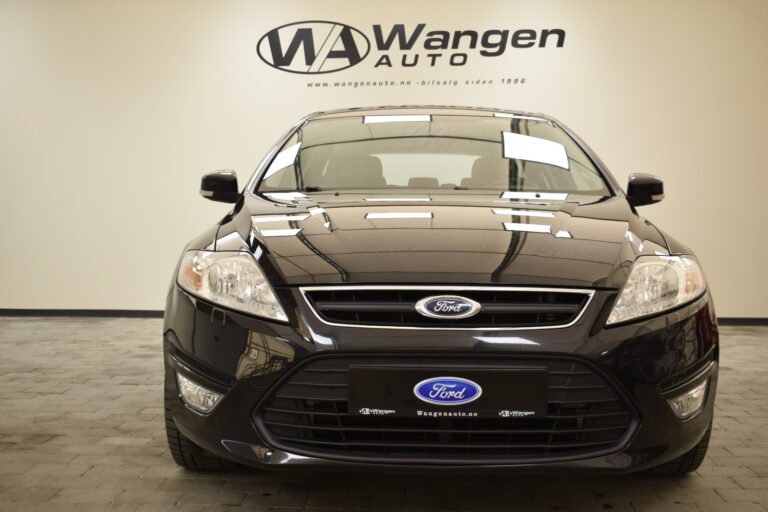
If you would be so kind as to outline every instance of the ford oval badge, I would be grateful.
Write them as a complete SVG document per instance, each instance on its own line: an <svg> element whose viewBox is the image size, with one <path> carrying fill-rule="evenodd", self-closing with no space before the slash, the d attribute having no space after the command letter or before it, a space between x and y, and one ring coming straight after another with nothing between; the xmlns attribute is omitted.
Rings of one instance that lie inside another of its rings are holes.
<svg viewBox="0 0 768 512"><path fill-rule="evenodd" d="M482 393L482 388L476 383L467 379L456 377L436 377L423 380L414 386L414 394L420 400L431 404L442 405L457 405L466 404L474 401L480 397Z"/></svg>
<svg viewBox="0 0 768 512"><path fill-rule="evenodd" d="M481 309L481 305L473 300L459 296L445 295L447 296L435 296L427 297L418 301L415 307L417 312L426 317L445 319L460 319L470 317L476 315Z"/></svg>

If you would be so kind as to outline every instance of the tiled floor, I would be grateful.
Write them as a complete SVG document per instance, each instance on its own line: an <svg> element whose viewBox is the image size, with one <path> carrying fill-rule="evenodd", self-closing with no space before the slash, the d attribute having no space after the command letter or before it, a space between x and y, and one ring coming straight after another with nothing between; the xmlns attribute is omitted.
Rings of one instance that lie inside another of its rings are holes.
<svg viewBox="0 0 768 512"><path fill-rule="evenodd" d="M305 510L360 509L393 510L543 510L768 512L768 328L722 328L721 374L714 431L709 456L697 474L683 478L636 476L610 477L568 476L470 476L466 477L353 475L325 473L264 473L253 471L204 474L187 473L173 464L165 444L162 416L162 359L160 350L161 320L149 319L42 319L0 318L0 510L19 511L76 510Z"/></svg>

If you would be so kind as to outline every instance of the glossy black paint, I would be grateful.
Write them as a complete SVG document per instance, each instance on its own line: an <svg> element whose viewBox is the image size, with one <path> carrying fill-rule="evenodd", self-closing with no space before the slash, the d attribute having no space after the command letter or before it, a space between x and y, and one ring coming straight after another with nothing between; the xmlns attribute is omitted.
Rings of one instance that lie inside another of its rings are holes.
<svg viewBox="0 0 768 512"><path fill-rule="evenodd" d="M500 284L619 288L624 282L629 265L640 254L668 253L664 238L655 226L638 216L623 197L607 198L593 204L557 203L525 204L526 208L553 213L552 235L505 231L503 221L511 221L510 216L495 215L492 210L521 204L511 201L501 203L497 194L468 194L460 199L435 192L429 205L418 205L408 201L376 204L365 200L370 194L351 194L315 193L304 200L288 202L247 194L233 212L231 221L222 225L215 241L216 250L254 250L261 246L264 255L260 261L276 286L292 286L318 284L430 283L457 284ZM321 215L311 215L305 220L269 224L270 229L302 228L300 236L266 238L253 226L252 216L307 213L319 207L326 211ZM366 212L433 211L435 219L366 220ZM554 232L568 231L573 238L556 238ZM570 265L562 265L563 257L570 261Z"/></svg>
<svg viewBox="0 0 768 512"><path fill-rule="evenodd" d="M204 175L201 181L200 194L207 199L214 201L228 203L236 203L240 195L236 173L231 170L219 170Z"/></svg>
<svg viewBox="0 0 768 512"><path fill-rule="evenodd" d="M634 173L629 176L627 191L627 200L631 206L640 206L652 204L661 201L664 197L664 190L663 181L658 177L648 174L638 173Z"/></svg>
<svg viewBox="0 0 768 512"><path fill-rule="evenodd" d="M576 138L604 174L615 195L587 204L560 202L524 202L524 208L552 213L552 234L509 232L493 209L521 205L518 201L502 202L498 196L469 193L460 197L426 191L432 199L429 203L365 201L372 194L314 193L293 201L243 192L230 214L188 245L187 249L254 252L289 317L288 324L264 320L227 310L190 296L172 282L167 299L164 333L166 388L176 395L176 371L226 395L208 416L199 415L177 401L171 411L180 430L194 442L220 456L258 467L320 466L337 469L401 470L421 467L417 460L407 465L338 461L290 454L274 448L252 420L251 413L268 390L297 364L326 353L469 353L574 356L601 369L636 410L640 426L619 452L597 457L536 465L481 466L485 469L635 471L661 464L690 450L703 435L712 416L719 356L718 331L710 293L681 308L625 325L606 328L605 321L635 258L645 254L690 254L690 250L638 215L634 206L596 156ZM298 286L329 284L494 285L586 288L596 290L591 302L576 324L564 329L467 331L401 330L328 325L320 320L304 301ZM686 422L677 419L665 399L707 379L711 380L704 410ZM307 214L306 219L270 223L273 229L302 229L298 236L265 237L254 218L268 214ZM367 212L421 210L433 211L434 219L400 219L386 224L364 219ZM639 180L635 191L654 187L654 181ZM553 236L558 231L568 231L570 239ZM256 173L262 173L274 150ZM343 116L346 111L318 115Z"/></svg>

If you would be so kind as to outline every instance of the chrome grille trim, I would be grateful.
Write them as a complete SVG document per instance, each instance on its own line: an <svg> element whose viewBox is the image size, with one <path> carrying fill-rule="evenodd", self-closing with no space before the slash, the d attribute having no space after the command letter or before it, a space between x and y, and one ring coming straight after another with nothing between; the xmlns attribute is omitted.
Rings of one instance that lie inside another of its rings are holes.
<svg viewBox="0 0 768 512"><path fill-rule="evenodd" d="M348 286L316 286L298 287L305 303L319 321L327 325L353 328L399 330L454 331L497 331L559 329L566 328L576 324L580 320L591 303L596 290L588 289L533 287L485 286L456 286L440 285L436 286L422 285L350 285ZM579 313L569 323L560 325L534 326L500 327L434 327L412 326L390 326L332 322L323 318L307 295L307 292L318 291L337 291L351 290L422 290L429 294L433 291L459 293L463 291L489 291L570 293L585 295L587 299Z"/></svg>

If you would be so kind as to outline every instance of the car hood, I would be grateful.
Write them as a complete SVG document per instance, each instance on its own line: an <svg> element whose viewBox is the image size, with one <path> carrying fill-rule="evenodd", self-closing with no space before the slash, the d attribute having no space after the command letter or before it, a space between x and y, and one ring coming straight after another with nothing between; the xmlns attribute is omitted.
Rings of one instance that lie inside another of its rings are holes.
<svg viewBox="0 0 768 512"><path fill-rule="evenodd" d="M630 264L639 254L669 254L662 234L651 224L638 216L623 197L592 198L585 202L515 201L486 196L399 198L383 196L316 194L310 196L290 193L267 196L246 195L222 224L212 245L217 250L242 250L252 252L275 286L291 286L317 284L428 283L476 285L481 284L530 285L605 288L619 288L625 281Z"/></svg>

